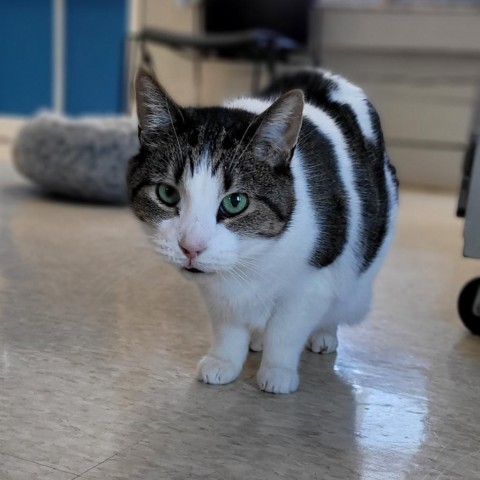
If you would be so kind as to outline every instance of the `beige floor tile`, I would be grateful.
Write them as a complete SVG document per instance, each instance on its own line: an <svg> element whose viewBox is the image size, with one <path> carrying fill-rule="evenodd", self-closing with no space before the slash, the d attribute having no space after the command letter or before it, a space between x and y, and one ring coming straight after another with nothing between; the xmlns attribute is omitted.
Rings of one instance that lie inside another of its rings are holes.
<svg viewBox="0 0 480 480"><path fill-rule="evenodd" d="M272 396L258 391L254 377L261 355L251 354L239 381L224 387L203 386L194 380L195 364L208 346L209 332L207 315L195 287L158 261L144 241L135 220L125 209L62 202L38 194L5 163L0 164L0 450L10 462L13 455L30 461L15 467L20 478L72 478L52 467L93 480L289 478L350 479L480 479L480 376L480 339L467 334L456 313L456 296L465 282L480 274L480 261L462 259L462 222L454 217L455 198L448 194L402 191L399 226L394 248L378 281L374 308L367 322L357 327L342 329L338 354L325 357L305 352L301 367L301 389L292 396ZM29 473L37 461L47 473Z"/></svg>

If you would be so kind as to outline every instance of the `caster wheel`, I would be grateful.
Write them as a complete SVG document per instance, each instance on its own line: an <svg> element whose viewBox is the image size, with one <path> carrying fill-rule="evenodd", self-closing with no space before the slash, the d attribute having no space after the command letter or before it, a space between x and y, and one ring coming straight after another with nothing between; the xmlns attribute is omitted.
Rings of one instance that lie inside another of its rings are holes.
<svg viewBox="0 0 480 480"><path fill-rule="evenodd" d="M480 278L476 278L466 284L460 294L458 301L458 311L461 318L466 327L475 335L480 335Z"/></svg>

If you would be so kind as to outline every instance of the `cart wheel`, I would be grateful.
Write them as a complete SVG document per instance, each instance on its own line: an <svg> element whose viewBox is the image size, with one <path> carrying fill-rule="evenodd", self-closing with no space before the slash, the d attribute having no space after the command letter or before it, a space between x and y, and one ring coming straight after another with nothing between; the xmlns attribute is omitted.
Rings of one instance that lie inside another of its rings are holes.
<svg viewBox="0 0 480 480"><path fill-rule="evenodd" d="M458 311L461 318L466 327L475 335L480 335L480 278L476 278L465 285L459 296L458 303Z"/></svg>

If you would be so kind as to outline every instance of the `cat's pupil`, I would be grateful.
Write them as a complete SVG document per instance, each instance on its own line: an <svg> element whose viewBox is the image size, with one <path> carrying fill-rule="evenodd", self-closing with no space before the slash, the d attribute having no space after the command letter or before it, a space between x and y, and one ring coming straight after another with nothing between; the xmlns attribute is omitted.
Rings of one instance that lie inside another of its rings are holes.
<svg viewBox="0 0 480 480"><path fill-rule="evenodd" d="M235 208L238 206L241 200L240 195L238 194L232 194L230 198L231 205Z"/></svg>
<svg viewBox="0 0 480 480"><path fill-rule="evenodd" d="M170 186L166 186L165 189L165 193L167 197L172 197L174 194L174 189Z"/></svg>

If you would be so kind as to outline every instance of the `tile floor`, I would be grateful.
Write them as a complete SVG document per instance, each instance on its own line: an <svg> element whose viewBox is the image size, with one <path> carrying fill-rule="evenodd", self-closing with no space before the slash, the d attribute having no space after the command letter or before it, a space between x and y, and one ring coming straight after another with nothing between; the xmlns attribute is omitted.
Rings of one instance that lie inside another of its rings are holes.
<svg viewBox="0 0 480 480"><path fill-rule="evenodd" d="M305 352L301 368L301 389L291 396L274 396L258 391L254 377L260 354L251 354L240 380L225 387L204 386L193 379L196 362L208 346L209 334L206 312L193 284L159 262L144 241L137 224L126 209L67 203L43 196L15 173L8 162L0 162L0 480L68 480L251 479L419 479L480 479L480 339L467 334L456 314L456 298L464 282L480 274L480 261L462 259L462 222L454 217L454 195L403 191L396 243L377 284L376 303L368 321L358 327L341 330L339 353L325 357Z"/></svg>

